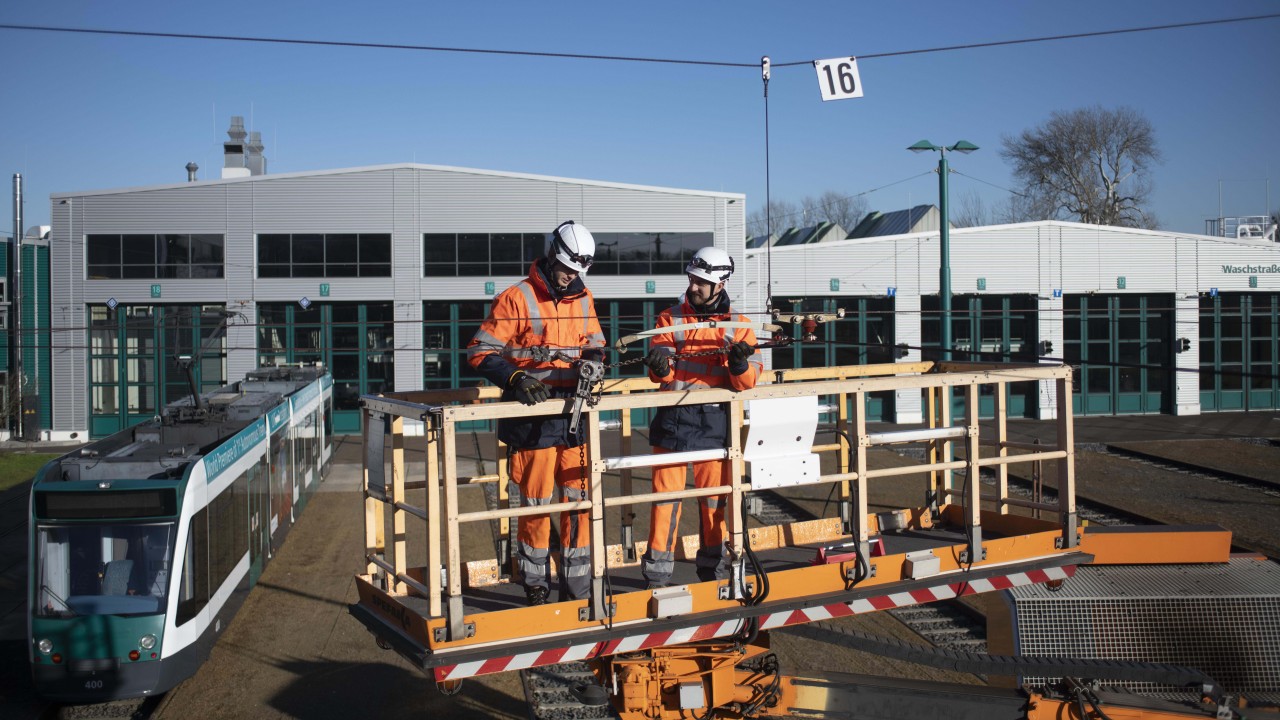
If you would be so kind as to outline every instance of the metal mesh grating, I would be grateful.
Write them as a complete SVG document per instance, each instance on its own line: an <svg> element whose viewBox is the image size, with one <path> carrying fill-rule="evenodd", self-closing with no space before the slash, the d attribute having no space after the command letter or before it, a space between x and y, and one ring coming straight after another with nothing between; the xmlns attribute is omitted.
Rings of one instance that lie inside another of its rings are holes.
<svg viewBox="0 0 1280 720"><path fill-rule="evenodd" d="M1227 692L1275 701L1280 695L1280 565L1252 559L1234 559L1226 564L1202 565L1083 567L1056 592L1039 585L1016 588L1007 592L1013 607L1017 651L1024 655L1129 660L1169 663L1199 668L1221 683ZM1103 684L1145 693L1175 693L1182 689L1145 683L1115 681ZM1025 683L1040 684L1057 678L1026 677Z"/></svg>

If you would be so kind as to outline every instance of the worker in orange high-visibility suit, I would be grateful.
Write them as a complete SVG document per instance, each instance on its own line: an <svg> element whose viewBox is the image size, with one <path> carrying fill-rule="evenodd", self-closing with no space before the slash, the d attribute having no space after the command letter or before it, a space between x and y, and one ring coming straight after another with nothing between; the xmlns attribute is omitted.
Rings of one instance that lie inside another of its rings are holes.
<svg viewBox="0 0 1280 720"><path fill-rule="evenodd" d="M494 298L490 313L468 346L468 363L491 382L504 389L503 399L534 405L551 398L571 397L577 385L579 360L603 360L605 340L594 308L594 299L582 280L593 260L595 243L591 232L569 220L552 231L546 256L533 261L527 277ZM566 501L585 500L584 422L571 435L569 415L561 415L499 420L497 436L511 448L510 477L519 487L525 506L549 505L558 484ZM551 522L548 515L519 517L517 559L530 606L548 602ZM571 599L584 599L590 596L590 514L586 511L560 514L561 573Z"/></svg>
<svg viewBox="0 0 1280 720"><path fill-rule="evenodd" d="M665 390L683 390L711 387L744 390L754 387L763 367L761 361L752 359L757 341L751 328L719 328L676 330L655 335L645 360L651 378ZM690 283L682 302L660 313L656 328L709 320L748 321L744 316L734 314L724 288L735 267L731 256L717 247L699 249L685 269ZM727 447L729 427L727 407L723 404L659 407L650 425L650 443L656 454ZM651 589L671 583L680 516L680 500L653 503L647 551L641 560L643 573ZM725 551L725 495L699 499L700 546L696 558L697 575L703 581L728 578L730 559ZM730 463L724 459L692 462L695 485L699 488L729 484ZM685 489L687 464L654 467L653 488L657 492ZM681 356L708 351L722 351L688 357Z"/></svg>

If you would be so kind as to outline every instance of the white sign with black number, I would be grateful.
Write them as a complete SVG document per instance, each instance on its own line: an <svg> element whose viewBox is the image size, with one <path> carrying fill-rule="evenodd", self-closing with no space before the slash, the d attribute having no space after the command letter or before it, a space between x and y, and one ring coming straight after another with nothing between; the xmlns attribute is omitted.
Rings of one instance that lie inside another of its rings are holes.
<svg viewBox="0 0 1280 720"><path fill-rule="evenodd" d="M815 60L814 65L818 78L823 101L863 97L863 90L857 66L856 57L843 57L823 60Z"/></svg>

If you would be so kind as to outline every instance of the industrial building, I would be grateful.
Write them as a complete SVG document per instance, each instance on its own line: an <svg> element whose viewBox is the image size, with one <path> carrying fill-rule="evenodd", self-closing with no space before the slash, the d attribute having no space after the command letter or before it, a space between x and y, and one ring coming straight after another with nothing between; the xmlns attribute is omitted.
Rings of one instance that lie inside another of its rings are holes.
<svg viewBox="0 0 1280 720"><path fill-rule="evenodd" d="M935 208L912 208L902 223L892 213L868 215L854 240L840 228L784 232L772 243L745 239L745 195L408 163L268 175L259 140L233 121L220 179L197 180L193 164L184 183L53 194L47 239L44 306L30 309L30 326L49 330L23 344L46 350L30 356L26 389L40 398L36 427L41 440L98 438L155 415L165 403L189 394L184 365L194 365L197 385L212 390L262 364L324 362L335 375L335 431L357 432L359 394L454 387L483 382L466 364L464 349L495 294L522 278L557 223L572 218L593 230L599 246L588 280L609 339L647 328L685 289L684 263L695 249L713 243L740 260L729 289L737 309L764 319L765 310L845 311L846 319L819 327L819 341L771 351L775 368L934 359L939 341L939 236ZM1080 414L1192 413L1280 408L1277 338L1280 334L1280 245L1266 237L1216 237L1053 222L956 229L951 232L954 360L1067 362L1077 367L1074 408ZM868 399L869 420L908 423L922 419L920 397L901 391ZM1052 386L1031 382L1011 400L1010 415L1044 419L1056 412ZM611 371L638 374L639 364Z"/></svg>
<svg viewBox="0 0 1280 720"><path fill-rule="evenodd" d="M1073 407L1075 414L1195 414L1212 411L1273 410L1280 406L1277 340L1280 336L1280 244L1263 234L1217 237L1049 221L950 230L952 359L988 362L1066 362L1075 368ZM936 231L759 248L747 251L747 305L764 306L771 276L773 306L787 311L830 312L840 307L852 319L824 327L826 344L802 345L772 353L775 367L816 366L846 362L851 353L865 363L937 358L940 330L939 276L940 236ZM1009 415L1045 419L1057 412L1052 386L1030 383L1010 399ZM919 397L904 393L872 400L868 417L895 422L918 422L921 418Z"/></svg>

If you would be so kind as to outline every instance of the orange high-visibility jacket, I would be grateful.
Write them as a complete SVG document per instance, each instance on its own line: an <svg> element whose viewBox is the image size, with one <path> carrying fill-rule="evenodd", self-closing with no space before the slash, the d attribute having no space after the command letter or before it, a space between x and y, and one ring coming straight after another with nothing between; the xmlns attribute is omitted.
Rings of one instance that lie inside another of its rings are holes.
<svg viewBox="0 0 1280 720"><path fill-rule="evenodd" d="M602 359L605 339L594 308L594 299L579 275L563 293L554 292L543 270L543 258L531 264L528 277L505 290L494 299L490 313L468 346L468 363L494 384L504 389L504 399L510 399L509 388L511 377L521 370L551 387L553 396L570 397L577 384L578 373L573 363L586 353L587 359ZM581 438L568 438L568 416L504 420L499 423L499 437L513 448L533 448L581 444Z"/></svg>
<svg viewBox="0 0 1280 720"><path fill-rule="evenodd" d="M650 426L650 444L677 451L719 448L727 444L728 422L725 406L718 404L696 406L672 406L659 408ZM746 372L736 375L730 372L726 354L720 353L690 357L675 357L666 376L660 377L650 374L651 379L660 383L663 390L681 390L711 387L745 390L754 387L764 365L757 354L749 359ZM677 330L652 336L651 347L673 355L721 349L734 342L743 341L754 347L758 342L751 328L699 328L690 330ZM713 314L699 316L686 301L663 311L655 324L658 329L686 323L710 320L750 321L744 316L734 314L724 296Z"/></svg>

